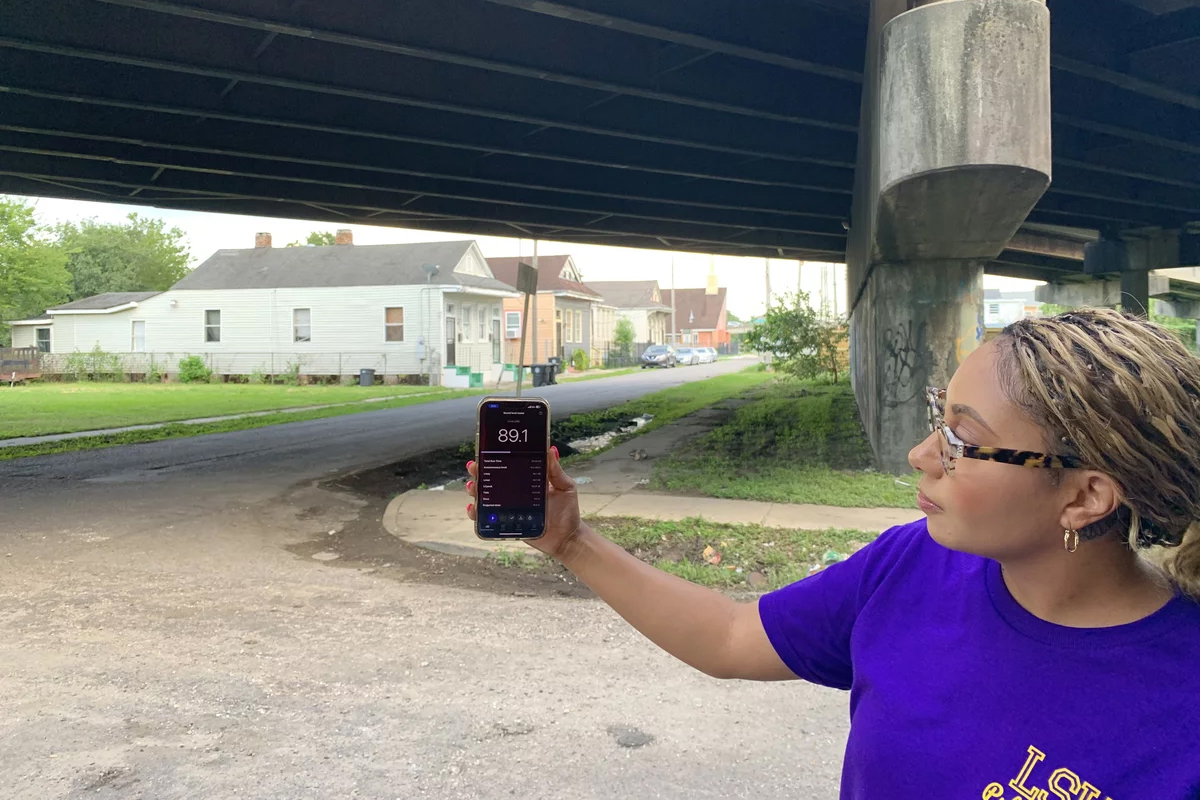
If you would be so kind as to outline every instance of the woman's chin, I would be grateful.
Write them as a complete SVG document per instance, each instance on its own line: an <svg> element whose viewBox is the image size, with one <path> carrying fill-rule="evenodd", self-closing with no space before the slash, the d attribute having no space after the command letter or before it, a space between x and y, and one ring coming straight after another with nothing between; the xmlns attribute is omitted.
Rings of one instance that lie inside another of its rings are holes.
<svg viewBox="0 0 1200 800"><path fill-rule="evenodd" d="M948 523L944 514L928 515L927 522L927 529L930 536L937 543L949 549L956 550L963 550L961 538L955 535L955 528Z"/></svg>

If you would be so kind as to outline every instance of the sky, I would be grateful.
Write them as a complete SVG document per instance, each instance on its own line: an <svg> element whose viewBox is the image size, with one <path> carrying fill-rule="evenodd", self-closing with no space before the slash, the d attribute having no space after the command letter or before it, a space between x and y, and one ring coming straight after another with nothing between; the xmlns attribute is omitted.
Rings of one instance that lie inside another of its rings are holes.
<svg viewBox="0 0 1200 800"><path fill-rule="evenodd" d="M333 231L340 227L350 227L356 244L388 244L475 239L486 257L532 256L532 240L360 225L342 226L318 222L162 209L140 206L32 197L24 198L34 205L40 223L47 225L90 218L103 222L121 222L132 211L144 217L159 218L183 231L195 266L219 249L252 247L257 232L270 232L277 248L306 237L310 231ZM767 259L717 256L545 241L538 244L539 255L571 254L585 281L656 279L664 290L672 287L672 261L674 265L674 285L679 288L704 288L710 271L715 268L719 284L727 289L727 308L744 319L761 314L765 308ZM845 266L780 259L769 260L771 292L774 297L796 291L798 284L818 305L824 288L824 299L835 312L844 313L847 308ZM985 288L1021 291L1037 284L1032 282L985 275Z"/></svg>

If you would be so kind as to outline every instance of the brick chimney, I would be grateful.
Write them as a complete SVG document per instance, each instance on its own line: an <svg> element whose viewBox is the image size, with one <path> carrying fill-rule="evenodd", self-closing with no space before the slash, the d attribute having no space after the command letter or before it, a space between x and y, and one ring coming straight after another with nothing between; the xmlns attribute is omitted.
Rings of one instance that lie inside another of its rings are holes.
<svg viewBox="0 0 1200 800"><path fill-rule="evenodd" d="M339 229L336 231L335 244L338 245L353 245L353 235L351 229Z"/></svg>
<svg viewBox="0 0 1200 800"><path fill-rule="evenodd" d="M255 237L255 248L272 248L272 235L268 232L258 232Z"/></svg>

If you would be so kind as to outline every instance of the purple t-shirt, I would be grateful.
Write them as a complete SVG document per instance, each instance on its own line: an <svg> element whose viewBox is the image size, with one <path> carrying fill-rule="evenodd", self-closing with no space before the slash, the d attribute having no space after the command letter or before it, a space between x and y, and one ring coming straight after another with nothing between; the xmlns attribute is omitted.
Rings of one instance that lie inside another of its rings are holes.
<svg viewBox="0 0 1200 800"><path fill-rule="evenodd" d="M840 793L843 800L926 800L930 798L1000 800L1200 800L1200 604L1180 594L1152 616L1130 624L1101 629L1068 628L1043 621L1028 612L1009 594L996 561L948 550L929 538L925 519L892 529L845 561L760 599L760 614L768 636L784 663L803 680L850 691L850 728Z"/></svg>

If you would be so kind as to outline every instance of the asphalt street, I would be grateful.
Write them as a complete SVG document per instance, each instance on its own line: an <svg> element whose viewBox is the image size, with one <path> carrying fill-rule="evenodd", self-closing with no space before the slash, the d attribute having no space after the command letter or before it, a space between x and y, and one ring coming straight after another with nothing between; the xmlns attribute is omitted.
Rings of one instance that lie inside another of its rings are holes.
<svg viewBox="0 0 1200 800"><path fill-rule="evenodd" d="M251 503L274 497L294 484L335 473L382 465L437 448L458 444L474 437L476 398L457 399L240 431L27 459L0 461L0 491L3 495L1 524L17 529L24 525L70 524L84 517L92 521L137 515L143 522L164 512L205 511L217 506ZM524 390L525 396L543 396L550 401L553 416L607 408L662 389L744 369L752 362L735 358L713 364L666 370L645 370L629 375Z"/></svg>

